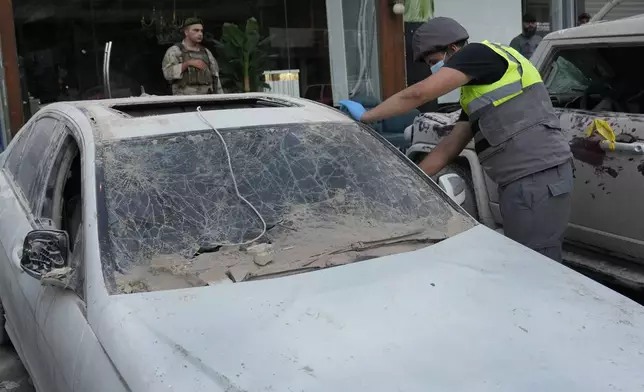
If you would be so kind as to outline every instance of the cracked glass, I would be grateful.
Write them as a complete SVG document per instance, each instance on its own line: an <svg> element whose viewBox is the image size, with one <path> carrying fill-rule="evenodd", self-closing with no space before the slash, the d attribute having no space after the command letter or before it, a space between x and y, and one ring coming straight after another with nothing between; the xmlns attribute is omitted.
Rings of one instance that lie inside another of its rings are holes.
<svg viewBox="0 0 644 392"><path fill-rule="evenodd" d="M431 242L421 241L414 245L394 244L370 252L356 249L356 245L412 233L438 241L473 227L476 223L449 203L440 190L391 147L360 125L323 123L272 126L220 130L229 150L240 193L257 209L267 224L267 232L255 244L231 245L246 242L262 234L263 225L259 217L236 195L222 142L213 130L106 142L100 148L98 173L104 213L99 214L103 271L110 293L130 293L210 285L226 282L239 282L258 276L319 269L412 250Z"/></svg>

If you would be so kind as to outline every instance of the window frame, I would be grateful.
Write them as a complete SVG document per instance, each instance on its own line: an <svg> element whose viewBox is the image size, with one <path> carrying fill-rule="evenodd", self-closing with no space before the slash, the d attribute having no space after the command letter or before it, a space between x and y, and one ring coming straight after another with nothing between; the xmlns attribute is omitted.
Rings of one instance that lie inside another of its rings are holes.
<svg viewBox="0 0 644 392"><path fill-rule="evenodd" d="M548 52L543 56L544 60L535 64L543 80L547 80L552 69L551 65L562 51L572 50L591 49L606 47L621 47L644 46L644 36L638 36L634 37L600 37L596 39L592 38L557 40L547 42L548 46L545 50Z"/></svg>
<svg viewBox="0 0 644 392"><path fill-rule="evenodd" d="M34 227L36 226L36 220L39 216L45 191L44 183L38 184L33 184L34 188L39 186L40 190L35 190L32 195L27 194L13 172L11 165L11 158L14 153L18 153L17 146L27 147L30 137L33 132L37 132L35 128L39 121L45 118L50 118L56 121L56 126L52 129L50 141L44 151L43 156L37 166L36 174L42 174L43 177L47 176L53 163L50 157L56 154L59 149L64 138L58 138L57 132L61 127L63 122L61 116L51 111L47 111L35 117L24 126L12 141L5 152L7 154L2 166L2 170L16 197L16 198ZM19 162L16 172L18 172L21 164ZM20 162L24 159L21 154ZM32 181L39 181L35 179Z"/></svg>
<svg viewBox="0 0 644 392"><path fill-rule="evenodd" d="M644 35L635 35L631 36L596 37L575 38L560 40L556 40L548 42L542 62L535 64L541 76L544 85L548 88L546 82L550 80L551 74L553 71L553 65L560 56L562 52L578 50L587 50L607 48L632 47L644 47ZM552 93L548 90L550 98L558 96ZM570 110L563 107L558 107L557 109ZM610 111L616 113L621 113L623 112Z"/></svg>
<svg viewBox="0 0 644 392"><path fill-rule="evenodd" d="M49 219L53 222L55 217L46 217L43 210L46 194L49 189L50 181L53 178L55 193L58 183L60 170L56 170L64 163L63 158L67 153L70 148L74 145L78 152L80 158L81 172L81 185L80 189L81 197L81 209L86 196L84 191L82 177L82 168L84 164L82 141L80 137L80 133L74 123L61 116L59 123L62 130L60 140L56 145L55 152L52 153L52 162L45 177L44 186L39 207L38 213L35 217ZM70 287L75 294L84 302L86 301L87 289L87 282L84 251L85 238L84 240L83 215L81 211L81 219L79 223L79 228L76 234L76 238L72 238L68 230L66 231L69 237L70 245L70 252L69 257L70 263L75 262L72 267L77 270L81 279L75 278L72 280L77 284ZM71 170L73 162L73 157L67 169L67 171ZM55 195L52 195L52 201L55 200ZM60 191L64 193L64 185ZM63 227L55 227L60 231ZM55 210L52 204L52 212Z"/></svg>
<svg viewBox="0 0 644 392"><path fill-rule="evenodd" d="M45 182L44 193L37 216L57 222L56 221L54 214L56 210L54 203L60 195L54 194L58 191L63 192L66 182L62 185L62 189L59 189L60 171L57 169L64 164L68 166L68 172L71 168L75 155L68 161L64 160L69 151L70 152L74 145L80 155L80 148L77 141L70 131L65 131L63 135L63 140L56 153ZM46 202L49 198L48 194L51 189L52 194L51 199L52 205L50 214L45 214ZM61 229L59 226L57 229Z"/></svg>

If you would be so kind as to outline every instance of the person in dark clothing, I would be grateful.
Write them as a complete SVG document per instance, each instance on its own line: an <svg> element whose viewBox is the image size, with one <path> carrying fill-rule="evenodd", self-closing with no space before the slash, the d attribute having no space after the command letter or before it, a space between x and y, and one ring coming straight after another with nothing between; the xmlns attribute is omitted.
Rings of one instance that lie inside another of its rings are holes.
<svg viewBox="0 0 644 392"><path fill-rule="evenodd" d="M537 29L537 22L535 17L531 14L525 14L523 17L523 32L512 40L509 46L518 51L520 54L529 59L535 51L542 39L542 37L536 35Z"/></svg>
<svg viewBox="0 0 644 392"><path fill-rule="evenodd" d="M368 123L399 115L457 89L461 89L461 115L453 129L427 156L418 166L429 176L435 175L459 155L473 138L480 163L486 173L499 187L500 203L505 235L555 260L561 261L563 237L570 214L573 183L571 151L538 70L515 49L493 42L468 43L469 35L459 23L450 18L438 17L429 21L417 30L413 38L414 60L426 62L431 68L432 76L394 95L372 110L366 111L362 105L353 101L340 101L356 120Z"/></svg>

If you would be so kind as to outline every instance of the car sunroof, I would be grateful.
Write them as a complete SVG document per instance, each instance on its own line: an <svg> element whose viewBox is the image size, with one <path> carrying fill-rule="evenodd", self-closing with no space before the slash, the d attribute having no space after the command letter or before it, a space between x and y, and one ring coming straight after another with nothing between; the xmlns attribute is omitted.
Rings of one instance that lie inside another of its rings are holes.
<svg viewBox="0 0 644 392"><path fill-rule="evenodd" d="M188 112L195 112L196 108L200 106L202 111L239 109L264 108L296 107L296 105L288 101L277 98L249 97L247 98L227 98L208 101L203 100L166 102L136 103L112 106L112 109L119 111L133 117L140 117L181 113Z"/></svg>

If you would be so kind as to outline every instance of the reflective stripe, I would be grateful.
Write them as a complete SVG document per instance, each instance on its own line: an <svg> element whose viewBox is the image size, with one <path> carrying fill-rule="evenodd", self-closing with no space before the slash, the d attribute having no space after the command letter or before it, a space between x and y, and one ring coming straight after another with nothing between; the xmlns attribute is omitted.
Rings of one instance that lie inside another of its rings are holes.
<svg viewBox="0 0 644 392"><path fill-rule="evenodd" d="M520 80L491 91L473 100L468 105L468 111L471 117L477 118L476 112L492 104L496 101L503 99L511 95L517 94L521 92L523 88L522 85L522 80ZM517 70L521 79L523 76L523 69L521 63L516 57L506 50L501 45L494 43L490 43L490 44L504 53L508 57L508 61L514 62L517 66Z"/></svg>
<svg viewBox="0 0 644 392"><path fill-rule="evenodd" d="M521 80L508 84L495 90L489 92L471 101L468 105L468 110L470 118L475 117L475 113L480 110L492 104L496 101L500 100L507 97L511 95L520 93L523 89Z"/></svg>
<svg viewBox="0 0 644 392"><path fill-rule="evenodd" d="M528 87L536 83L541 82L541 78L536 68L513 49L499 44L486 41L482 42L507 61L507 68L505 73L500 80L488 85L470 86L462 86L460 102L463 109L469 116L471 121L476 121L487 112L495 107L499 106L521 94Z"/></svg>
<svg viewBox="0 0 644 392"><path fill-rule="evenodd" d="M517 70L522 78L523 74L523 71L521 63L516 57L506 50L500 45L495 43L489 43L494 46L503 52L511 59L516 63L518 67Z"/></svg>

